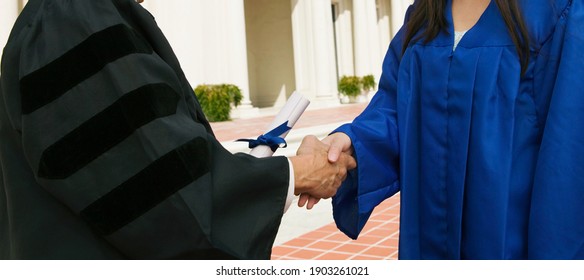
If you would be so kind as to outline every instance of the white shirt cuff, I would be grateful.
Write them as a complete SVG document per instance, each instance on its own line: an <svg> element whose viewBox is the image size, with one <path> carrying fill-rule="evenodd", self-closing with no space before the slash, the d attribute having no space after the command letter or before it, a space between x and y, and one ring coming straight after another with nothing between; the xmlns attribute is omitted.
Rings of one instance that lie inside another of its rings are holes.
<svg viewBox="0 0 584 280"><path fill-rule="evenodd" d="M290 207L295 196L294 193L294 186L295 180L294 175L294 171L292 163L289 158L288 160L289 166L289 185L288 192L285 205L284 212L285 213L289 208Z"/></svg>

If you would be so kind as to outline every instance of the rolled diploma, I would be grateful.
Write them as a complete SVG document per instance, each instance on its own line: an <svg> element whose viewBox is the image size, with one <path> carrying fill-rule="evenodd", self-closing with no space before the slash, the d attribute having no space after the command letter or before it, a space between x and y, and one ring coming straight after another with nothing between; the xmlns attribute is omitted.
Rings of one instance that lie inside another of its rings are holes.
<svg viewBox="0 0 584 280"><path fill-rule="evenodd" d="M265 133L267 133L279 126L288 121L288 127L292 128L297 121L306 109L311 102L298 92L294 92L290 97L284 106L276 116L268 128ZM258 157L268 157L274 154L270 147L264 145L260 145L252 149L249 154ZM289 130L284 133L279 136L283 138L288 134Z"/></svg>

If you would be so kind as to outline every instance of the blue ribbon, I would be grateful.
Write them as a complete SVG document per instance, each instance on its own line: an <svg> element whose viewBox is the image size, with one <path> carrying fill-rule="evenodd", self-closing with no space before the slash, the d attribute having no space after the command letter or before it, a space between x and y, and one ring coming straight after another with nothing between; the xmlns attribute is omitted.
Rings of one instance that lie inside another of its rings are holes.
<svg viewBox="0 0 584 280"><path fill-rule="evenodd" d="M249 149L254 148L261 145L269 146L274 153L279 147L284 148L288 146L284 138L279 136L291 129L288 125L288 120L286 122L277 127L265 134L261 135L256 139L239 139L235 141L249 142Z"/></svg>

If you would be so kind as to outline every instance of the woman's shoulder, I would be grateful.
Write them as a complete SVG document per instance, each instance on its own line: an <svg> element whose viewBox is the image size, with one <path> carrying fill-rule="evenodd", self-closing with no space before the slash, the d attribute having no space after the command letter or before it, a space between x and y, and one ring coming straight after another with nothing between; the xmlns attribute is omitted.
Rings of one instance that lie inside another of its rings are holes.
<svg viewBox="0 0 584 280"><path fill-rule="evenodd" d="M570 6L573 0L518 0L520 9L521 9L523 17L529 32L533 44L540 45L553 33L558 22L568 9Z"/></svg>

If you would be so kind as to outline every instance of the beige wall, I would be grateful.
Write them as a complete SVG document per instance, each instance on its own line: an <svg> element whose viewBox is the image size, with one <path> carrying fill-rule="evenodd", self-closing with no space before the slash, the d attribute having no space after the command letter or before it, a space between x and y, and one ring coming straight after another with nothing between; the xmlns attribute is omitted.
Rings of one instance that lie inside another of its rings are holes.
<svg viewBox="0 0 584 280"><path fill-rule="evenodd" d="M292 36L291 6L289 1L260 0L244 0L246 24L248 69L250 89L250 97L253 105L257 107L277 107L282 106L295 89L293 45Z"/></svg>

